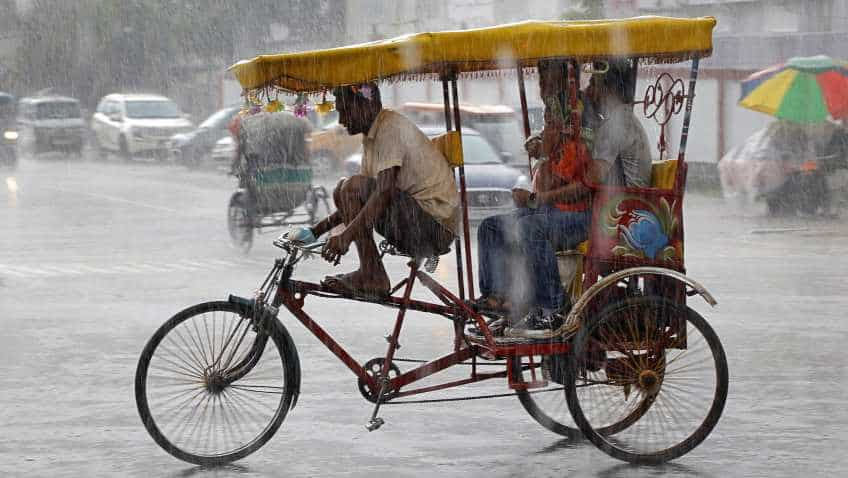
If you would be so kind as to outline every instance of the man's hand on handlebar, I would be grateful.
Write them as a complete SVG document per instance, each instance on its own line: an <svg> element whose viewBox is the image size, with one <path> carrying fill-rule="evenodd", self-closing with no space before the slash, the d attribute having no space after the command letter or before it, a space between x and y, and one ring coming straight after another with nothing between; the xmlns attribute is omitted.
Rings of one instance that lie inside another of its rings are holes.
<svg viewBox="0 0 848 478"><path fill-rule="evenodd" d="M343 233L330 237L321 252L323 258L329 262L335 265L339 264L342 256L348 252L350 245L352 241L344 231Z"/></svg>

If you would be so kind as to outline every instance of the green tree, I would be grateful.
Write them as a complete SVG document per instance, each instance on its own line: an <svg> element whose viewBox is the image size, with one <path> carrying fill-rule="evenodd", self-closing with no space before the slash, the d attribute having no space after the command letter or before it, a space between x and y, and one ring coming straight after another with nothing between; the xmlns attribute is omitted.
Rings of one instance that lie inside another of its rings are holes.
<svg viewBox="0 0 848 478"><path fill-rule="evenodd" d="M146 89L165 92L176 82L184 81L192 68L221 68L235 61L235 46L239 41L259 44L267 35L274 13L278 13L281 2L270 0L78 0L71 2L64 0L34 0L31 8L22 20L24 39L17 65L32 91L48 87L81 98L91 107L100 95L113 91L128 89Z"/></svg>

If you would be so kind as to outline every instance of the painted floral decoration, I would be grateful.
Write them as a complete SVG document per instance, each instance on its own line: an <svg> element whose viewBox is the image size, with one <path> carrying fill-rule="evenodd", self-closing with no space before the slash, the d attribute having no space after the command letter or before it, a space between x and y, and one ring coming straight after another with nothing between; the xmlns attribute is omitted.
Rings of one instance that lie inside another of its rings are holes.
<svg viewBox="0 0 848 478"><path fill-rule="evenodd" d="M612 237L618 238L617 244L612 248L612 253L617 256L643 258L664 261L681 259L682 248L678 241L672 241L679 222L673 214L675 203L669 204L666 198L660 198L658 206L649 203L643 199L636 196L626 196L616 201L610 201L603 212L605 232Z"/></svg>

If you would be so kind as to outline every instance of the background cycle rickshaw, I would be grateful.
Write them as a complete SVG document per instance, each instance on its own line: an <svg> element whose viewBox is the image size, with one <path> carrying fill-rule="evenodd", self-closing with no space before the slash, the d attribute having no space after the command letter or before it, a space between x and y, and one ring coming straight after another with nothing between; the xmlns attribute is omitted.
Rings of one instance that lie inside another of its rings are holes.
<svg viewBox="0 0 848 478"><path fill-rule="evenodd" d="M287 112L263 112L241 119L238 137L238 156L234 173L239 179L239 188L229 199L227 221L228 229L233 246L244 253L252 247L254 231L294 224L314 224L319 205L323 204L326 212L330 210L325 187L313 185L313 169L306 139L309 129L307 122Z"/></svg>
<svg viewBox="0 0 848 478"><path fill-rule="evenodd" d="M273 243L283 251L253 297L203 303L178 312L155 333L142 353L136 373L136 398L141 419L156 443L181 460L206 465L224 463L250 455L272 437L299 398L300 364L296 347L280 317L283 309L301 323L355 374L360 393L375 406L367 427L372 432L385 423L378 415L382 404L423 403L408 397L491 379L503 379L532 417L550 431L568 436L582 435L607 454L627 462L656 464L680 457L702 442L718 422L727 396L728 370L722 345L710 325L685 302L697 294L713 306L716 302L705 288L684 274L682 201L686 178L685 153L699 60L711 53L714 19L643 18L582 22L529 22L482 29L421 34L362 45L302 53L261 56L231 67L244 88L273 98L277 91L322 93L334 86L386 80L440 80L444 95L445 135L434 140L457 171L462 200L463 234L455 243L458 290L450 291L431 276L436 258L409 257L409 274L383 299L341 294L320 284L293 279L296 265L321 245L302 246L280 238ZM541 59L562 58L569 61L569 97L575 112L579 64L617 59L629 61L635 75L637 65L691 61L688 85L663 72L640 101L640 108L664 128L673 113L682 113L681 142L676 159L656 162L649 188L595 187L590 241L561 256L573 266L562 282L576 300L568 316L582 324L576 336L536 340L496 338L488 326L487 317L471 305L475 295L465 192L457 79L487 73L516 75L528 132L523 76ZM304 310L304 303L318 297L324 300L352 300L398 309L385 354L360 363ZM422 312L446 321L453 330L452 352L402 371L395 356L407 311ZM457 364L471 365L468 377L415 388L413 384ZM414 285L422 284L436 300L412 298ZM481 334L468 335L467 326L474 325ZM385 246L384 253L404 253Z"/></svg>

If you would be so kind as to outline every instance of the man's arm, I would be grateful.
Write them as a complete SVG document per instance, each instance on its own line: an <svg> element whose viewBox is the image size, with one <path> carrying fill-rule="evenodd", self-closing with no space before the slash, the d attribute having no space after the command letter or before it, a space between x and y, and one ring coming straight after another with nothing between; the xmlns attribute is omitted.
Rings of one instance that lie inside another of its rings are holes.
<svg viewBox="0 0 848 478"><path fill-rule="evenodd" d="M577 203L583 201L591 196L592 190L588 188L581 182L575 181L547 191L538 192L536 197L539 202L543 204L556 202L561 203ZM605 161L591 160L587 169L587 178L591 184L598 184L602 182L606 175L609 169L609 163Z"/></svg>
<svg viewBox="0 0 848 478"><path fill-rule="evenodd" d="M400 168L396 166L378 172L376 189L370 192L365 203L354 218L339 235L331 237L322 250L322 256L325 260L337 264L343 255L348 252L351 242L360 238L370 240L370 231L389 204L395 191L396 183L396 177Z"/></svg>

